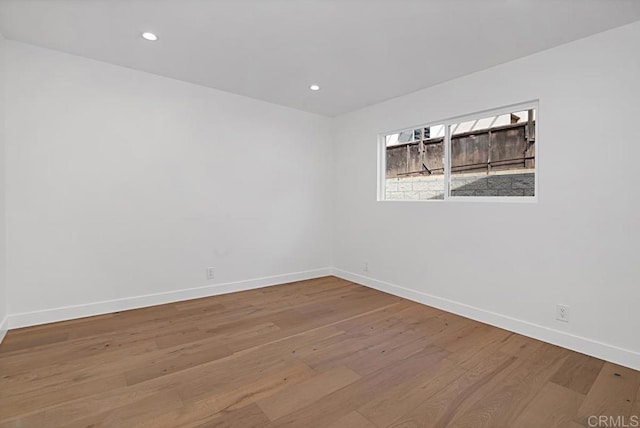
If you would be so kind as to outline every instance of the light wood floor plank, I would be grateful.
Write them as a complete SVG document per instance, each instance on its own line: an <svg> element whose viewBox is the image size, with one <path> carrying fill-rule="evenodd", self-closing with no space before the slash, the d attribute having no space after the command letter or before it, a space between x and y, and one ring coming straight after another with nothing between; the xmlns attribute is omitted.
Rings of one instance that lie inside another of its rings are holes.
<svg viewBox="0 0 640 428"><path fill-rule="evenodd" d="M0 348L0 427L81 427L92 426L137 427L354 427L586 427L588 415L632 416L640 414L640 373L593 358L332 277L325 278L9 331Z"/></svg>
<svg viewBox="0 0 640 428"><path fill-rule="evenodd" d="M457 410L471 397L486 384L501 373L510 369L517 362L517 358L504 354L495 354L488 358L485 358L470 370L464 371L462 375L456 377L449 383L444 386L438 385L429 392L421 403L390 423L385 419L383 424L378 426L403 427L415 426L420 427L446 427L457 414Z"/></svg>
<svg viewBox="0 0 640 428"><path fill-rule="evenodd" d="M356 411L354 411L342 417L338 420L330 425L328 428L375 428L375 425L368 420Z"/></svg>
<svg viewBox="0 0 640 428"><path fill-rule="evenodd" d="M564 387L552 382L548 382L517 418L513 425L522 428L563 428L571 425L581 405L585 398L585 396L571 389Z"/></svg>
<svg viewBox="0 0 640 428"><path fill-rule="evenodd" d="M135 425L139 427L178 426L194 424L202 424L211 419L213 415L234 412L270 396L317 375L317 373L304 364L297 364L286 367L280 371L262 376L253 382L247 382L234 388L224 389L216 393L207 394L198 399L183 400L184 405L176 409L167 409L156 417L148 417Z"/></svg>
<svg viewBox="0 0 640 428"><path fill-rule="evenodd" d="M449 360L445 359L438 364L426 369L413 378L392 388L382 391L371 400L359 408L359 412L377 426L382 427L390 426L395 421L427 402L433 402L429 399L464 374L466 370Z"/></svg>
<svg viewBox="0 0 640 428"><path fill-rule="evenodd" d="M348 385L359 379L359 375L345 367L338 367L321 374L281 392L264 399L260 400L257 404L270 420L275 420L281 417L311 404L323 397Z"/></svg>
<svg viewBox="0 0 640 428"><path fill-rule="evenodd" d="M454 427L468 426L471 422L475 427L513 426L514 421L527 405L540 391L550 378L560 367L568 355L568 351L551 345L545 345L529 358L517 361L513 366L491 379L459 407L457 413L447 425Z"/></svg>
<svg viewBox="0 0 640 428"><path fill-rule="evenodd" d="M606 416L630 418L634 402L640 383L640 372L610 363L605 363L597 378L590 389L585 400L579 410L575 421L583 425L588 425L589 417L602 415Z"/></svg>
<svg viewBox="0 0 640 428"><path fill-rule="evenodd" d="M585 395L588 393L603 367L604 361L579 353L572 353L567 359L564 364L552 378L551 381Z"/></svg>

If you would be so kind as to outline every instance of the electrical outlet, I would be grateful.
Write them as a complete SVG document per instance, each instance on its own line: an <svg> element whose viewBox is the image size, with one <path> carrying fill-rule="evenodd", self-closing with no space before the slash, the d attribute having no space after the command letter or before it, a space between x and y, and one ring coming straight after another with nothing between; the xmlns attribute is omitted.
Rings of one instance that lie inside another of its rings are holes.
<svg viewBox="0 0 640 428"><path fill-rule="evenodd" d="M206 270L206 276L207 280L211 280L215 278L215 268L213 267L208 267Z"/></svg>
<svg viewBox="0 0 640 428"><path fill-rule="evenodd" d="M368 261L364 261L363 266L363 270L364 272L368 272L369 270L369 263Z"/></svg>
<svg viewBox="0 0 640 428"><path fill-rule="evenodd" d="M560 321L567 322L569 322L569 306L560 304L559 303L556 307L556 319Z"/></svg>

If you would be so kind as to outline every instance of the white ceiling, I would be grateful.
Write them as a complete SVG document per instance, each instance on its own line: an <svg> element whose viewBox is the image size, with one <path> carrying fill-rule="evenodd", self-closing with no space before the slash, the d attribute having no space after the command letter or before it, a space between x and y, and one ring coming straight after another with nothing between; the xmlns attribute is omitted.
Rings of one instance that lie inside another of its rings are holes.
<svg viewBox="0 0 640 428"><path fill-rule="evenodd" d="M441 82L640 19L640 0L217 0L0 0L0 32L8 38L207 86L329 116L334 116ZM142 31L153 31L161 38L156 42L148 42L139 37ZM310 83L318 83L323 88L316 93L308 90Z"/></svg>

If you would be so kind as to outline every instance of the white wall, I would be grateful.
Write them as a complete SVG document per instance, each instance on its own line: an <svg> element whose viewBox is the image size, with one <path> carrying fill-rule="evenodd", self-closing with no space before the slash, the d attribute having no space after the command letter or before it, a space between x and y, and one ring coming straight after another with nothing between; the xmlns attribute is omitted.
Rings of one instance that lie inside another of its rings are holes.
<svg viewBox="0 0 640 428"><path fill-rule="evenodd" d="M579 350L640 368L640 264L638 260L640 245L640 125L640 54L640 23L635 23L342 116L336 119L335 162L336 167L334 225L334 263L341 276ZM405 127L539 98L539 203L403 202L376 202L377 134ZM555 321L555 304L570 304L570 323ZM369 261L369 273L363 272L363 260Z"/></svg>
<svg viewBox="0 0 640 428"><path fill-rule="evenodd" d="M0 342L3 339L8 327L7 312L6 273L6 250L5 217L5 144L4 128L5 106L5 71L6 67L5 62L5 40L0 33Z"/></svg>
<svg viewBox="0 0 640 428"><path fill-rule="evenodd" d="M325 167L332 161L327 118L145 73L19 43L7 41L7 109L6 124L8 177L8 298L11 327L287 281L326 274L330 264L330 175ZM205 267L216 267L216 280L206 282ZM227 285L183 292L176 291L210 284ZM158 293L169 294L139 299L126 299Z"/></svg>
<svg viewBox="0 0 640 428"><path fill-rule="evenodd" d="M640 369L638 262L640 181L636 172L640 151L639 102L640 76L640 22L377 105L332 120L201 87L14 42L7 42L6 110L7 220L7 297L12 327L321 275L332 265L340 276ZM538 143L540 192L537 204L449 202L376 202L376 145L377 133L533 99L540 99ZM556 302L571 305L571 323L565 324L553 320ZM217 278L209 283L203 278L206 266L216 266ZM362 272L363 261L369 261L369 273ZM506 232L496 236L492 231L499 227Z"/></svg>

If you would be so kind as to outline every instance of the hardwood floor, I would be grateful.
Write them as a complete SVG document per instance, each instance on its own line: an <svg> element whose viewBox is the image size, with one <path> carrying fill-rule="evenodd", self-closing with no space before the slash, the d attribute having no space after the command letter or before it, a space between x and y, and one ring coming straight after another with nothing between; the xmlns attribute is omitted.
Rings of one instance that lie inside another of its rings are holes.
<svg viewBox="0 0 640 428"><path fill-rule="evenodd" d="M207 427L537 427L614 426L593 424L589 416L640 417L640 372L625 368L338 279L326 278L11 331L0 346L0 427L86 427L90 426Z"/></svg>

